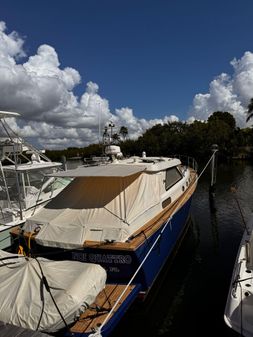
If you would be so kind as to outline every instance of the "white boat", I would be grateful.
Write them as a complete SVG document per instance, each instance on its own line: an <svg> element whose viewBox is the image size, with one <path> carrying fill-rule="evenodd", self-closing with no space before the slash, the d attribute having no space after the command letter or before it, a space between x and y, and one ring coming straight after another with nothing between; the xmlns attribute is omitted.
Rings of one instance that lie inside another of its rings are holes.
<svg viewBox="0 0 253 337"><path fill-rule="evenodd" d="M235 262L233 271L224 314L225 323L231 328L240 334L240 336L251 337L253 336L253 215L247 224L240 244Z"/></svg>
<svg viewBox="0 0 253 337"><path fill-rule="evenodd" d="M18 117L18 113L0 111L0 197L0 249L4 249L10 246L11 242L10 239L9 230L14 226L23 224L27 218L34 214L47 202L59 193L70 181L70 179L48 177L47 174L57 172L62 170L62 163L56 162L52 162L43 152L38 150L15 133L10 127L5 118L14 117Z"/></svg>
<svg viewBox="0 0 253 337"><path fill-rule="evenodd" d="M99 242L124 243L128 242L140 232L147 223L156 217L161 215L184 196L186 197L190 185L194 185L196 177L196 171L185 166L176 158L154 157L144 157L133 157L125 159L116 159L105 165L82 167L64 172L52 173L51 177L65 177L74 178L67 188L38 212L27 220L23 228L24 232L36 231L36 242L44 246L57 247L66 249L83 248L85 242L90 241ZM189 198L185 198L184 205ZM184 225L179 225L181 230Z"/></svg>
<svg viewBox="0 0 253 337"><path fill-rule="evenodd" d="M124 309L138 296L144 298L151 288L166 262L175 252L182 240L187 228L192 198L197 185L198 176L195 161L188 158L185 165L179 158L165 157L147 157L145 153L140 157L123 158L119 146L111 145L104 152L111 157L110 161L94 166L86 166L49 175L60 178L68 177L73 179L68 186L38 212L27 220L21 230L15 229L11 232L14 237L18 236L20 242L24 239L24 252L27 239L30 243L29 251L41 255L50 253L52 257L77 261L99 264L107 271L107 284L112 283L125 288L119 293L115 304L121 303ZM90 321L88 326L84 318L71 331L71 336L88 335L94 330L102 329L102 336L106 337L122 317L122 311L115 312L113 307L109 317L100 316L100 321ZM123 296L131 289L127 298L123 300Z"/></svg>

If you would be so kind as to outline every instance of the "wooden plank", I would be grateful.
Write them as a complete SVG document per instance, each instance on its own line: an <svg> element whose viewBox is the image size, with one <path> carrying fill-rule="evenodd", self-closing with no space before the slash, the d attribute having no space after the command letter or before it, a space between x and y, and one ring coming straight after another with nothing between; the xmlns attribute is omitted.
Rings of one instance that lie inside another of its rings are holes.
<svg viewBox="0 0 253 337"><path fill-rule="evenodd" d="M71 327L70 332L75 333L91 333L95 331L102 324L109 313L110 309L112 308L119 297L125 289L126 285L112 284L108 284L103 291L101 291L97 297L95 302L90 306L91 308L87 310L81 315L79 320ZM119 302L115 308L112 314L115 314L125 300L135 287L135 285L130 285L124 295ZM96 307L100 308L100 310L95 310Z"/></svg>

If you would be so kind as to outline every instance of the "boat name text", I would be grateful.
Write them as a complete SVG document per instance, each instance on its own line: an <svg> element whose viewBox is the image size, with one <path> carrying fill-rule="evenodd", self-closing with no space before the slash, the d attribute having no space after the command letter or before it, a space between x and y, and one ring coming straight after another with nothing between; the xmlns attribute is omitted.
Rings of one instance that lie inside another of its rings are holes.
<svg viewBox="0 0 253 337"><path fill-rule="evenodd" d="M89 253L91 254L85 253L73 252L72 255L72 259L75 260L86 262L99 263L121 264L131 264L132 260L131 256L129 255L125 255L105 254L95 254Z"/></svg>

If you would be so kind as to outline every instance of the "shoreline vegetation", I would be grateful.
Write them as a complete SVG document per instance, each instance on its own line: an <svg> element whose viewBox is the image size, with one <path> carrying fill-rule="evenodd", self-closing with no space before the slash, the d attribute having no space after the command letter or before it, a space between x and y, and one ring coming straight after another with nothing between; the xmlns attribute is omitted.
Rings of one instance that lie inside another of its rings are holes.
<svg viewBox="0 0 253 337"><path fill-rule="evenodd" d="M221 161L226 161L234 159L245 159L249 160L253 159L253 128L247 128L241 129L237 127L234 117L228 112L216 111L205 122L195 121L190 124L183 122L169 122L163 125L158 124L149 129L137 139L133 140L128 138L128 131L126 127L120 127L124 130L124 134L112 134L111 140L113 144L120 145L123 155L140 155L144 151L150 156L169 156L177 154L192 156L199 162L209 157L211 152L211 148L213 144L217 144L219 148L218 156ZM103 155L103 144L92 144L83 148L70 147L63 150L46 150L46 155L52 160L60 160L64 157L68 160L80 159ZM108 136L107 127L105 127L105 131L103 136L104 140Z"/></svg>

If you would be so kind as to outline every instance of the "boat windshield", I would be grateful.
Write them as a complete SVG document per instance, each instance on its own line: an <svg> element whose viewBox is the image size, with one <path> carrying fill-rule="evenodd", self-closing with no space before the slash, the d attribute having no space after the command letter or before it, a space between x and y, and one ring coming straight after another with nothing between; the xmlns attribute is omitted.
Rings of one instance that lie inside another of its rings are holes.
<svg viewBox="0 0 253 337"><path fill-rule="evenodd" d="M22 207L29 208L33 206L37 203L51 198L55 196L56 192L65 187L70 181L70 179L64 178L57 178L49 177L46 175L55 172L55 168L44 168L43 170L39 169L28 171L20 172L16 173L15 171L4 171L4 177L0 173L0 207L19 208L18 202L22 202Z"/></svg>

